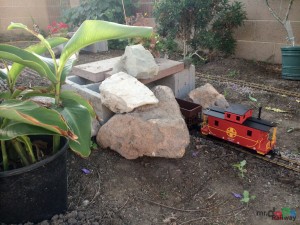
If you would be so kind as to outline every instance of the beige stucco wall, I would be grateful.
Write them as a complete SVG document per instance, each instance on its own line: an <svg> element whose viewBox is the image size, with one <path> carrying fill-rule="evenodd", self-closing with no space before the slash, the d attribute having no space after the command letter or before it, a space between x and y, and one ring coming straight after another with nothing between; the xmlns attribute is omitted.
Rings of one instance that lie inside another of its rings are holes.
<svg viewBox="0 0 300 225"><path fill-rule="evenodd" d="M52 21L57 19L60 15L60 0L0 0L0 37L4 38L5 37L11 37L13 40L17 34L22 37L22 34L26 35L26 32L22 31L7 31L7 26L12 22L20 22L28 26L28 27L32 27L33 24L32 19L37 23L40 28L47 31L47 27Z"/></svg>
<svg viewBox="0 0 300 225"><path fill-rule="evenodd" d="M265 3L265 0L239 0L244 3L244 5L247 12L247 19L245 22L244 26L235 31L235 36L237 40L236 56L239 57L252 60L265 61L273 63L281 63L281 52L280 48L288 43L286 40L287 35L283 27L270 13ZM295 0L290 13L290 20L296 42L296 44L300 44L300 0ZM288 4L289 0L270 0L270 5L279 13L281 17L284 17Z"/></svg>

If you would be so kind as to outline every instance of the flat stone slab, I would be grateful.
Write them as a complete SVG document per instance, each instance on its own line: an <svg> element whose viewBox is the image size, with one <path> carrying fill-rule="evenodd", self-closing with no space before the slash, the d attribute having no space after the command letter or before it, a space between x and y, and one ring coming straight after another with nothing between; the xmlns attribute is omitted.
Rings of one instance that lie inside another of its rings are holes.
<svg viewBox="0 0 300 225"><path fill-rule="evenodd" d="M112 71L112 69L115 64L120 58L121 57L114 57L116 58L112 58L104 60L89 63L78 65L73 67L71 74L74 75L81 77L96 83L99 82L103 81L107 76L107 72Z"/></svg>
<svg viewBox="0 0 300 225"><path fill-rule="evenodd" d="M108 77L112 75L112 69L116 62L117 63L120 58L121 57L117 57L109 59L98 61L90 63L80 65L73 67L71 75L76 75L96 83L104 80ZM159 71L157 75L153 78L149 79L140 79L140 80L143 84L147 84L165 77L175 74L184 70L184 63L182 62L160 58L156 58L155 60L159 67Z"/></svg>
<svg viewBox="0 0 300 225"><path fill-rule="evenodd" d="M163 78L180 72L184 70L184 63L182 62L171 60L166 59L162 58L156 58L155 60L159 67L159 71L157 75L154 77L150 79L140 79L139 81L143 83L143 84L147 84L152 82Z"/></svg>

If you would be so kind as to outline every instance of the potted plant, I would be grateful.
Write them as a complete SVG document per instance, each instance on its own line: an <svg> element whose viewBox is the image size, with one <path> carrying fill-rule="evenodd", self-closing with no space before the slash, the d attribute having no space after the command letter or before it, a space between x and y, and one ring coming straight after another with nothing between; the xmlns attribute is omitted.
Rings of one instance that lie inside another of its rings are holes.
<svg viewBox="0 0 300 225"><path fill-rule="evenodd" d="M139 36L146 37L151 35L152 28L144 27L134 27L98 20L86 20L69 40L61 37L55 37L47 39L20 23L12 23L7 29L24 29L38 38L41 42L24 50L10 45L0 44L0 58L6 67L0 71L0 77L7 80L8 91L0 93L0 140L1 144L0 175L0 222L9 223L20 223L28 221L36 222L51 218L54 214L61 213L66 210L67 200L66 160L65 151L68 147L77 154L83 157L88 157L90 153L91 118L96 116L91 105L80 96L70 91L62 91L61 86L75 61L74 55L82 48L99 41L120 38L129 38ZM15 84L21 72L26 67L34 70L42 76L48 79L51 84L47 87L17 88ZM56 59L52 48L66 42L59 59ZM45 51L49 51L51 58L41 56ZM6 64L5 59L13 62L11 67ZM52 175L54 180L49 181Z"/></svg>
<svg viewBox="0 0 300 225"><path fill-rule="evenodd" d="M270 5L269 0L265 0L267 6L270 12L275 19L281 24L282 24L287 34L287 39L290 44L289 46L285 46L281 48L282 58L282 78L285 79L296 80L300 80L300 46L295 46L295 40L289 18L290 11L292 7L294 0L289 0L289 4L288 4L286 13L284 18L280 18L280 17L273 9Z"/></svg>

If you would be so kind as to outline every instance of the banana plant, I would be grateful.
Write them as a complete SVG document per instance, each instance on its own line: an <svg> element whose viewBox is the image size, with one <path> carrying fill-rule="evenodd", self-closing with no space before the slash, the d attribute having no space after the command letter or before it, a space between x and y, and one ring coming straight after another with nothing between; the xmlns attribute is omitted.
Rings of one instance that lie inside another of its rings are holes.
<svg viewBox="0 0 300 225"><path fill-rule="evenodd" d="M0 60L5 63L5 68L0 70L0 79L6 79L8 86L8 91L0 93L0 137L3 169L8 171L9 165L9 156L11 151L17 154L23 165L27 165L36 162L36 154L34 153L33 146L28 136L31 135L53 135L53 152L57 151L61 135L69 139L69 146L74 152L83 157L87 157L90 153L91 119L96 116L92 106L83 98L74 92L68 91L62 91L61 87L76 60L74 56L80 49L97 42L105 40L138 37L150 37L152 33L152 28L148 27L137 27L124 25L98 20L88 20L83 22L70 40L58 37L50 39L45 39L42 35L31 30L26 26L20 23L12 23L8 28L9 30L16 29L22 29L32 34L40 40L39 44L31 46L26 49L22 49L11 45L0 44ZM44 77L50 81L51 85L44 87L37 87L21 89L15 87L16 82L21 72L25 67L35 70L40 76ZM66 42L59 59L56 58L52 48L64 42ZM41 103L33 100L33 97L41 97L47 97L48 101ZM40 56L45 50L50 53L51 58ZM6 64L6 60L14 62L11 67Z"/></svg>

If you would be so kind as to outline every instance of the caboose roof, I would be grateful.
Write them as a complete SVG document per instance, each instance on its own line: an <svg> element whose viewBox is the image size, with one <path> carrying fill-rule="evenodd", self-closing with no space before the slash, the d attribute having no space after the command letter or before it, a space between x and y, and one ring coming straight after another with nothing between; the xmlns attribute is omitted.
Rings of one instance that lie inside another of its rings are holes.
<svg viewBox="0 0 300 225"><path fill-rule="evenodd" d="M271 129L271 128L276 126L276 124L274 124L268 121L261 119L259 119L252 117L248 118L243 124L244 125L255 129L260 130L267 132Z"/></svg>
<svg viewBox="0 0 300 225"><path fill-rule="evenodd" d="M232 104L227 108L226 107L225 112L234 114L238 115L242 115L240 116L247 114L245 113L251 109L251 108L247 106L238 104Z"/></svg>

